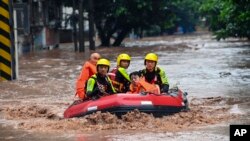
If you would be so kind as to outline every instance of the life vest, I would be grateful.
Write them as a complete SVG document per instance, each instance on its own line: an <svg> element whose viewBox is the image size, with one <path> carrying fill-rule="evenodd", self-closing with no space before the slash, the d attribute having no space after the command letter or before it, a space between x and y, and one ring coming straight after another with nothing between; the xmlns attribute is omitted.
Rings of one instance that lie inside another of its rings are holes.
<svg viewBox="0 0 250 141"><path fill-rule="evenodd" d="M111 70L108 74L108 75L112 82L112 80L115 80L116 74L116 73L118 70L118 68L116 66L115 68Z"/></svg>
<svg viewBox="0 0 250 141"><path fill-rule="evenodd" d="M151 84L147 82L146 82L144 77L143 77L135 84L130 84L130 93L138 93L146 91L144 92L150 92L156 94L160 94L160 90L159 86L155 84Z"/></svg>
<svg viewBox="0 0 250 141"><path fill-rule="evenodd" d="M105 84L100 83L96 74L90 77L91 78L95 80L95 84L94 84L95 86L93 87L98 87L99 90L104 90L104 93L99 93L101 94L100 96L106 95L110 95L109 94L111 90L113 94L115 92L113 87L111 83L112 83L110 79L108 78L110 77L105 77ZM87 90L87 83L86 81L85 90L86 92ZM108 89L109 88L111 89Z"/></svg>
<svg viewBox="0 0 250 141"><path fill-rule="evenodd" d="M155 75L154 79L149 83L154 84L156 84L158 79L157 80L157 75ZM145 79L144 77L144 80L146 83Z"/></svg>
<svg viewBox="0 0 250 141"><path fill-rule="evenodd" d="M88 61L83 65L83 66L80 74L77 80L76 85L76 92L75 96L76 94L79 98L84 99L86 97L85 94L85 86L88 79L97 72L96 67L96 66L92 64Z"/></svg>
<svg viewBox="0 0 250 141"><path fill-rule="evenodd" d="M160 74L159 74L161 70L159 69L161 68L157 67L155 68L155 72L154 76L155 74L154 78L148 83L154 84L161 85L162 82L161 81ZM146 69L142 70L143 75L147 74L146 73Z"/></svg>
<svg viewBox="0 0 250 141"><path fill-rule="evenodd" d="M95 79L96 83L97 86L99 90L104 90L104 93L101 93L105 95L106 93L109 94L107 93L108 87L109 84L107 83L108 84L103 84L99 83L97 79ZM108 83L107 79L106 80ZM92 78L92 77L91 76L91 78Z"/></svg>
<svg viewBox="0 0 250 141"><path fill-rule="evenodd" d="M115 81L116 77L116 74L118 70L118 67L114 67L116 68L112 69L110 73L108 73L108 75L111 81L114 88L117 92L119 92L123 89L124 85L121 83L117 81Z"/></svg>

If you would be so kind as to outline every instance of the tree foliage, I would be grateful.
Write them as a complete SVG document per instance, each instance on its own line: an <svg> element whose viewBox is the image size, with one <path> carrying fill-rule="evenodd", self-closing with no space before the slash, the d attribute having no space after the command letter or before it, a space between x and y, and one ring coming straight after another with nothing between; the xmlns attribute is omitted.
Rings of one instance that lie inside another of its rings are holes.
<svg viewBox="0 0 250 141"><path fill-rule="evenodd" d="M156 24L161 22L165 15L165 12L163 12L163 8L161 4L162 1L146 0L135 0L131 1L123 0L108 0L104 1L100 0L95 0L94 17L95 23L100 37L102 42L102 46L110 46L110 38L113 38L115 40L112 46L119 46L121 42L132 29L148 29L152 24ZM155 18L156 15L159 18Z"/></svg>
<svg viewBox="0 0 250 141"><path fill-rule="evenodd" d="M250 23L250 0L206 0L200 9L201 13L206 17L208 26L210 30L214 31L215 34L217 39L224 39L228 37L246 37L250 40L250 27L249 29Z"/></svg>
<svg viewBox="0 0 250 141"><path fill-rule="evenodd" d="M123 40L132 29L138 34L141 35L143 31L151 29L153 27L159 27L161 33L167 32L168 33L173 33L177 26L182 26L189 31L193 30L196 23L198 19L198 15L197 11L201 1L185 0L178 0L174 1L168 0L104 0L95 0L94 15L95 24L97 28L102 44L102 46L110 46L111 37L114 39L113 46L119 46Z"/></svg>
<svg viewBox="0 0 250 141"><path fill-rule="evenodd" d="M153 31L152 33L159 35L165 33L169 34L173 34L178 26L181 26L185 29L184 32L189 32L193 31L196 24L199 18L198 10L201 4L201 0L162 0L99 0L93 0L94 4L94 22L96 26L101 42L101 46L119 46L123 40L132 30L138 35L142 38L144 31ZM63 0L65 5L71 6L70 0ZM85 9L88 10L88 6L85 0L84 5ZM75 0L77 4L80 0Z"/></svg>

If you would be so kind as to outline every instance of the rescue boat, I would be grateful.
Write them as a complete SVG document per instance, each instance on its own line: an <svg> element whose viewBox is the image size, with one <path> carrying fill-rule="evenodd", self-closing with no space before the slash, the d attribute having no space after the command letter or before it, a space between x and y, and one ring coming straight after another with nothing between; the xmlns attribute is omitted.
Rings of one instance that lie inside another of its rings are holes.
<svg viewBox="0 0 250 141"><path fill-rule="evenodd" d="M155 116L160 117L158 116L170 115L179 112L184 111L189 109L188 106L187 93L183 92L179 89L171 90L171 88L168 94L156 94L144 92L139 94L135 94L121 93L116 94L102 97L98 99L93 100L77 101L75 102L66 109L64 113L64 118L66 118L81 117L98 111L105 112L109 112L113 114L116 114L118 117L126 113L135 109L138 109L140 112L151 113Z"/></svg>

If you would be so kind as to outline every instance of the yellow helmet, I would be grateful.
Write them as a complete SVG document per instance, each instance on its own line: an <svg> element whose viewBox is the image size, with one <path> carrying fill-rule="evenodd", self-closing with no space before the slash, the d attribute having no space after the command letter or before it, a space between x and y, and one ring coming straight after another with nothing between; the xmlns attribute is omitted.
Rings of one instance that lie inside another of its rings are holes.
<svg viewBox="0 0 250 141"><path fill-rule="evenodd" d="M110 67L110 63L109 60L105 59L100 59L99 61L98 59L97 66L100 65L105 65L109 67Z"/></svg>
<svg viewBox="0 0 250 141"><path fill-rule="evenodd" d="M149 60L157 62L158 60L158 56L154 53L149 53L145 56L145 60Z"/></svg>
<svg viewBox="0 0 250 141"><path fill-rule="evenodd" d="M124 54L120 54L117 58L117 66L120 66L120 61L122 60L131 61L131 57L127 54L123 53Z"/></svg>

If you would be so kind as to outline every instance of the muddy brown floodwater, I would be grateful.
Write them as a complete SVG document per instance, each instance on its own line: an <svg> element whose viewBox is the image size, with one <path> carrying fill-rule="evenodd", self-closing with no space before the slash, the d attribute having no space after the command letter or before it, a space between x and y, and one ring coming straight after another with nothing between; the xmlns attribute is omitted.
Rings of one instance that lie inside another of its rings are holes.
<svg viewBox="0 0 250 141"><path fill-rule="evenodd" d="M97 113L80 118L63 119L63 111L73 102L74 94L75 81L80 72L83 61L89 57L88 53L74 53L72 44L63 44L59 49L51 50L46 50L35 53L26 54L20 57L20 75L18 80L0 83L0 140L17 141L37 140L78 141L96 140L97 141L143 140L148 141L157 140L168 141L183 140L201 140L206 141L229 140L229 125L234 124L250 124L250 43L244 40L230 39L218 42L212 39L212 36L208 34L193 34L195 35L171 36L151 38L145 38L141 40L125 40L123 48L98 48L97 51L105 57L110 59L113 68L115 65L115 58L120 53L129 53L132 57L131 65L128 71L130 72L144 68L143 59L146 53L151 52L156 52L159 56L159 60L158 65L166 71L170 81L170 87L176 84L184 91L188 92L188 97L191 111L178 113L174 115L156 118L149 114L141 113L136 110L130 112L120 118L108 113Z"/></svg>

